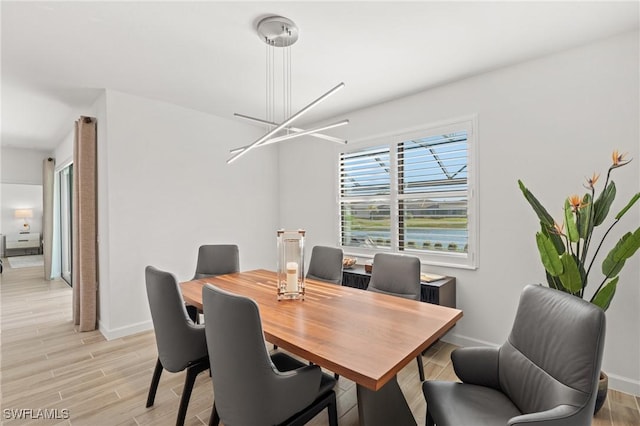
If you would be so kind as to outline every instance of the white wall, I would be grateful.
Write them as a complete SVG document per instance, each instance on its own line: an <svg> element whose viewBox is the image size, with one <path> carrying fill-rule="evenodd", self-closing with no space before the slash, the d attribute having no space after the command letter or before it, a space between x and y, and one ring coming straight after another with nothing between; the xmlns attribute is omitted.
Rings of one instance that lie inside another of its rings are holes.
<svg viewBox="0 0 640 426"><path fill-rule="evenodd" d="M144 280L144 269L148 264L174 273L179 280L188 280L194 275L198 245L210 243L233 243L239 245L241 269L273 268L275 263L275 241L277 225L277 150L273 147L257 149L230 165L226 164L230 149L251 142L261 135L261 129L165 103L150 100L107 89L104 116L98 120L98 173L100 276L100 329L109 338L151 327Z"/></svg>
<svg viewBox="0 0 640 426"><path fill-rule="evenodd" d="M50 156L49 151L3 147L1 156L0 179L2 185L0 203L0 234L19 232L23 219L14 219L14 209L19 208L33 208L33 218L28 219L32 232L41 232L42 224L42 176L43 160Z"/></svg>
<svg viewBox="0 0 640 426"><path fill-rule="evenodd" d="M69 120L69 132L65 138L61 141L54 151L53 156L56 161L56 171L58 171L65 167L73 161L73 145L75 134L74 120ZM95 116L96 102L97 104L104 95L99 98L89 110L82 113L85 116Z"/></svg>
<svg viewBox="0 0 640 426"><path fill-rule="evenodd" d="M582 181L594 171L606 174L612 150L616 148L634 158L632 164L614 172L618 193L612 215L624 206L631 195L640 190L639 114L639 33L635 32L519 65L505 68L373 107L345 114L352 122L335 133L353 140L478 113L479 218L479 269L473 270L426 267L422 269L457 277L457 304L464 312L464 317L446 338L450 341L464 345L502 343L508 336L522 286L546 281L533 239L539 223L518 189L517 180L522 179L557 219L561 220L562 203L567 195L584 192ZM279 149L281 164L288 164L280 173L280 225L307 228L309 244L337 244L336 199L336 147L330 143L309 140L282 144ZM616 296L607 314L608 326L603 370L609 374L612 388L640 394L640 309L639 263L637 254L626 266L621 276ZM622 232L638 228L640 207L635 206L609 238L612 244ZM600 279L596 272L592 274L591 293ZM342 96L348 96L348 87Z"/></svg>
<svg viewBox="0 0 640 426"><path fill-rule="evenodd" d="M50 152L42 150L2 147L0 179L2 183L19 184L29 184L42 185L42 161L51 156Z"/></svg>
<svg viewBox="0 0 640 426"><path fill-rule="evenodd" d="M34 217L25 219L30 226L30 232L42 233L42 206L43 202L42 185L26 184L8 184L2 183L1 187L2 201L0 210L1 212L2 227L0 229L0 234L4 235L17 233L23 230L24 219L14 218L15 209L31 209Z"/></svg>

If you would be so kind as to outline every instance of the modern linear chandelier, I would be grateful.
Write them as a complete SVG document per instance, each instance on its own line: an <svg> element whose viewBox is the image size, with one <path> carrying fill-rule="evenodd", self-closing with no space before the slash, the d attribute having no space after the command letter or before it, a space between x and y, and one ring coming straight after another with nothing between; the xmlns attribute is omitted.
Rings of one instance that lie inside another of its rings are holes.
<svg viewBox="0 0 640 426"><path fill-rule="evenodd" d="M298 39L298 28L293 21L281 16L271 16L261 20L257 26L258 35L266 44L266 100L265 104L266 118L262 119L237 113L233 115L259 125L266 125L267 133L248 145L231 150L232 155L227 161L228 165L254 148L288 140L307 135L334 142L345 144L346 140L319 133L323 131L348 124L349 120L342 120L338 122L306 130L290 125L296 120L311 109L345 86L342 82L294 114L291 114L291 47ZM281 62L281 73L276 72L276 66ZM282 121L278 123L277 115L281 117ZM276 58L278 50L281 57Z"/></svg>

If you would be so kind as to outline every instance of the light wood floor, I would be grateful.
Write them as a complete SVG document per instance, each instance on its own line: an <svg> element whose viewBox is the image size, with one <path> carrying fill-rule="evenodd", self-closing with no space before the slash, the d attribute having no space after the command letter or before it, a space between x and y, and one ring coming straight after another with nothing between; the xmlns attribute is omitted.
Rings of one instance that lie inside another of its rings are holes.
<svg viewBox="0 0 640 426"><path fill-rule="evenodd" d="M154 407L145 408L146 397L157 353L153 332L147 332L107 342L99 332L77 333L71 321L71 290L63 281L43 281L41 268L12 269L7 267L0 279L1 317L1 354L0 369L2 424L11 425L31 424L92 425L174 425L184 374L163 373ZM611 390L605 406L594 420L593 425L620 426L640 425L639 398ZM187 414L187 425L208 425L213 399L212 385L208 375L204 373L198 376ZM399 381L418 424L424 424L426 406L421 391L415 362L411 362L399 375ZM424 357L425 374L430 379L457 380L450 363L450 354L454 346L438 342ZM343 426L358 425L355 384L341 377L337 388L339 424ZM34 418L38 409L58 409L58 420L30 419L26 420L9 419L11 410L31 409ZM328 425L326 412L316 417L310 425ZM70 418L61 419L67 411Z"/></svg>

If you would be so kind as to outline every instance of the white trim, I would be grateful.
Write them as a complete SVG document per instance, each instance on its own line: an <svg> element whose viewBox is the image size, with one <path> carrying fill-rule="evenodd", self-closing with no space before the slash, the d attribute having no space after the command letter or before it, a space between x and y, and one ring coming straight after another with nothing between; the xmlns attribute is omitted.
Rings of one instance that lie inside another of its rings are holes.
<svg viewBox="0 0 640 426"><path fill-rule="evenodd" d="M461 122L470 121L474 123L474 128L477 121L477 113L472 113L457 117L409 127L359 138L349 141L346 147L343 145L336 146L337 152L349 152L344 149L364 147L368 146L376 140L381 140L384 144L386 139L415 132L423 131L435 128L447 127Z"/></svg>
<svg viewBox="0 0 640 426"><path fill-rule="evenodd" d="M612 389L633 395L640 396L640 381L625 377L613 374L608 373L605 371L609 379L608 380L609 388Z"/></svg>
<svg viewBox="0 0 640 426"><path fill-rule="evenodd" d="M57 174L60 171L72 164L73 164L73 157L70 157L57 164L56 165L54 172Z"/></svg>
<svg viewBox="0 0 640 426"><path fill-rule="evenodd" d="M399 197L398 192L398 168L397 164L398 159L397 146L398 141L396 136L392 141L391 148L389 153L390 167L390 190L389 204L390 218L390 247L384 251L395 252L395 248L399 246L399 218L400 214L398 206Z"/></svg>
<svg viewBox="0 0 640 426"><path fill-rule="evenodd" d="M151 320L141 322L121 327L114 329L107 329L104 325L102 321L99 321L99 330L108 341L116 339L149 330L153 330L153 324Z"/></svg>
<svg viewBox="0 0 640 426"><path fill-rule="evenodd" d="M472 127L468 136L468 140L473 140L468 145L468 153L469 157L467 174L471 182L468 186L467 215L468 221L468 241L469 247L474 247L469 253L469 263L465 266L469 269L477 269L479 266L479 224L480 224L478 195L479 193L479 175L478 171L479 167L478 154L479 139L478 130L478 119L477 114L473 114L470 118Z"/></svg>
<svg viewBox="0 0 640 426"><path fill-rule="evenodd" d="M461 335L454 333L455 328L450 331L441 338L442 341L461 347L499 347L500 345L494 343L472 338L467 336Z"/></svg>

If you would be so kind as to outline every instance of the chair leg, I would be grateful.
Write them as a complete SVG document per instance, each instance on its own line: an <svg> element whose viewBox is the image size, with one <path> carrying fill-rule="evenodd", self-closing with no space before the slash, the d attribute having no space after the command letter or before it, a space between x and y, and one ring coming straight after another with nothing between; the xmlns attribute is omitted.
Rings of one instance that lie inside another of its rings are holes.
<svg viewBox="0 0 640 426"><path fill-rule="evenodd" d="M434 420L433 419L427 408L426 417L426 426L435 426Z"/></svg>
<svg viewBox="0 0 640 426"><path fill-rule="evenodd" d="M338 426L337 406L335 392L332 392L330 401L327 407L328 413L329 422L329 426Z"/></svg>
<svg viewBox="0 0 640 426"><path fill-rule="evenodd" d="M162 371L163 371L163 367L158 357L154 371L149 391L147 400L146 407L147 408L151 407L154 403L156 393Z"/></svg>
<svg viewBox="0 0 640 426"><path fill-rule="evenodd" d="M328 409L329 421L329 426L337 426L337 409L335 391L330 391L317 398L313 403L301 412L298 413L279 425L282 426L301 426L305 425L318 414L326 408Z"/></svg>
<svg viewBox="0 0 640 426"><path fill-rule="evenodd" d="M209 368L209 362L205 360L192 365L193 366L187 367L184 388L180 402L176 424L178 426L183 426L185 421L188 406L194 383L198 374L208 368Z"/></svg>
<svg viewBox="0 0 640 426"><path fill-rule="evenodd" d="M199 313L198 309L194 306L190 305L186 305L186 309L189 317L195 324L199 323Z"/></svg>
<svg viewBox="0 0 640 426"><path fill-rule="evenodd" d="M419 376L421 382L424 382L425 380L424 368L422 363L422 359L421 355L418 355L416 359L417 359L418 366Z"/></svg>
<svg viewBox="0 0 640 426"><path fill-rule="evenodd" d="M218 426L220 421L220 418L214 401L212 412L211 416L210 417L209 426Z"/></svg>

